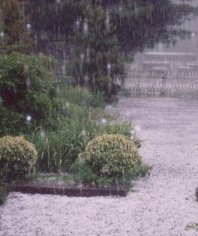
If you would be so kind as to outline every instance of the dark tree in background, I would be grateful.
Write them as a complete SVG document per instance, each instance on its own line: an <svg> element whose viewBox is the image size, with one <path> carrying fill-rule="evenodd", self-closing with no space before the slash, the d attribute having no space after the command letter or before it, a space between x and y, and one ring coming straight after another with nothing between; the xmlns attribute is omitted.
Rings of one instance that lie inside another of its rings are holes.
<svg viewBox="0 0 198 236"><path fill-rule="evenodd" d="M74 76L75 80L75 84L78 84L82 86L87 86L91 88L94 92L100 91L104 92L106 96L110 96L112 94L117 92L118 84L121 82L124 71L120 52L118 47L118 43L116 33L116 26L112 21L110 13L106 10L99 6L89 5L86 9L83 18L78 18L75 23L75 30L71 40L74 45L74 49L72 52L70 61L69 65L69 69L70 73Z"/></svg>
<svg viewBox="0 0 198 236"><path fill-rule="evenodd" d="M63 0L36 0L32 1L20 0L0 0L1 17L2 21L1 24L2 30L0 36L4 36L3 42L4 46L7 51L18 51L28 53L31 49L30 33L33 38L35 46L35 53L42 52L53 55L59 59L63 59L63 55L70 57L70 74L74 76L74 83L84 86L88 86L94 91L103 91L108 96L116 91L115 84L122 79L123 73L123 65L121 60L120 51L130 55L147 47L153 47L156 43L161 42L169 44L174 43L177 36L184 37L189 33L184 31L176 30L173 26L179 24L188 17L197 14L197 8L193 8L188 4L181 4L177 5L168 0Z"/></svg>
<svg viewBox="0 0 198 236"><path fill-rule="evenodd" d="M119 43L121 47L126 53L131 52L133 53L137 51L142 50L146 47L153 48L157 42L162 42L168 45L176 42L177 38L184 38L189 36L190 32L176 28L174 27L181 24L185 21L198 14L198 9L187 4L175 4L169 0L128 0L118 1L116 5L114 1L109 0L108 3L111 10L113 14L113 18L115 23L117 27L117 32Z"/></svg>
<svg viewBox="0 0 198 236"><path fill-rule="evenodd" d="M31 15L32 19L32 29L34 37L35 45L36 45L35 52L41 52L50 54L50 53L58 57L62 56L65 45L68 49L70 43L69 40L70 36L73 31L74 22L77 18L82 16L84 11L85 5L83 1L75 0L35 0L25 4L26 13Z"/></svg>
<svg viewBox="0 0 198 236"><path fill-rule="evenodd" d="M17 51L25 53L29 53L31 50L32 46L32 42L30 36L30 30L31 26L32 25L27 22L27 16L24 15L24 12L19 0L0 0L1 16L1 38L3 38L3 46L6 51Z"/></svg>
<svg viewBox="0 0 198 236"><path fill-rule="evenodd" d="M169 0L41 0L35 0L30 2L29 11L32 15L33 29L40 42L46 41L43 45L46 45L47 40L50 45L53 40L64 40L67 42L74 29L74 24L77 19L83 18L87 5L91 3L94 6L99 6L108 11L112 16L112 20L116 26L116 33L118 38L118 42L120 46L126 53L141 50L145 47L152 47L159 42L164 42L168 44L173 43L177 37L185 37L188 32L176 29L173 26L180 24L188 18L197 14L198 10L187 3L175 4Z"/></svg>

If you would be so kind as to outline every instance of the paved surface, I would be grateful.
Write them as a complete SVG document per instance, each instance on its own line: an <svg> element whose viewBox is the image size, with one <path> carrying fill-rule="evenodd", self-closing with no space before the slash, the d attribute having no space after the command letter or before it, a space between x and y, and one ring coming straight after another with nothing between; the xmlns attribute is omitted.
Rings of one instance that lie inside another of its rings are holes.
<svg viewBox="0 0 198 236"><path fill-rule="evenodd" d="M153 168L150 177L136 182L134 193L130 193L127 198L105 198L101 197L95 198L72 198L56 196L27 195L15 193L9 195L8 201L4 206L0 208L0 236L32 236L36 235L53 236L110 236L193 236L197 236L198 232L195 224L198 223L198 204L195 200L194 192L198 184L198 101L194 100L186 100L171 98L122 98L116 108L112 108L114 112L119 112L126 115L129 119L133 120L136 127L137 135L144 140L142 144L141 153L144 157L145 162L149 163Z"/></svg>

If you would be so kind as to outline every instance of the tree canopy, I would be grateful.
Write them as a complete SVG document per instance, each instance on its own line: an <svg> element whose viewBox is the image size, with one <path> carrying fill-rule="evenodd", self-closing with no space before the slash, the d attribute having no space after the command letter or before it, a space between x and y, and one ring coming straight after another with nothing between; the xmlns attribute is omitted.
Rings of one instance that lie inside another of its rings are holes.
<svg viewBox="0 0 198 236"><path fill-rule="evenodd" d="M176 30L173 26L180 24L185 20L194 15L197 15L198 10L187 3L179 4L175 4L169 0L57 0L44 0L42 1L36 0L31 2L32 19L34 31L39 39L47 41L47 39L52 40L67 40L75 29L74 25L76 20L85 18L86 8L89 3L95 6L99 5L106 11L108 10L116 26L116 32L119 42L119 46L126 52L132 52L143 49L146 46L153 47L156 42L163 42L168 44L175 41L175 37L184 37L189 33L181 30Z"/></svg>

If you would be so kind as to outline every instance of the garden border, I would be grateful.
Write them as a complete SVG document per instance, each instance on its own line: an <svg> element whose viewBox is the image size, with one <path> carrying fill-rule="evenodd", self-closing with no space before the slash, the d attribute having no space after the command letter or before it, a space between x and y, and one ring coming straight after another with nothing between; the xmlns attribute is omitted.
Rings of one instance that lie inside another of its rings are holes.
<svg viewBox="0 0 198 236"><path fill-rule="evenodd" d="M113 196L126 197L127 193L128 192L124 189L118 188L108 188L80 187L69 187L65 185L45 184L37 184L29 182L20 182L13 185L9 185L6 187L8 192L18 192L32 194L45 194L60 195L72 197L85 197L106 196Z"/></svg>

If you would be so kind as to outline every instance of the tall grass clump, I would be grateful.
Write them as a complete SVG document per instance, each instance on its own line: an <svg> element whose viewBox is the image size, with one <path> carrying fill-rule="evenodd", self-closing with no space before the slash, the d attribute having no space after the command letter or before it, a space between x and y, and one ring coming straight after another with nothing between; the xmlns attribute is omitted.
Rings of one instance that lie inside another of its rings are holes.
<svg viewBox="0 0 198 236"><path fill-rule="evenodd" d="M77 87L70 86L66 86L64 85L60 90L60 98L67 101L67 102L81 106L88 107L99 107L103 108L105 107L105 103L103 94L99 92L95 93L92 93L88 88L84 87L77 86Z"/></svg>
<svg viewBox="0 0 198 236"><path fill-rule="evenodd" d="M62 124L61 129L54 131L50 131L38 129L33 132L26 137L37 147L39 157L37 163L37 169L41 171L67 171L78 156L78 154L84 151L86 145L88 141L97 136L105 133L108 134L121 134L127 137L130 137L131 125L129 122L117 123L114 118L101 109L96 110L96 109L86 107L72 104L67 106L67 116ZM105 123L102 123L102 120L105 120Z"/></svg>

